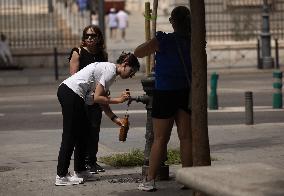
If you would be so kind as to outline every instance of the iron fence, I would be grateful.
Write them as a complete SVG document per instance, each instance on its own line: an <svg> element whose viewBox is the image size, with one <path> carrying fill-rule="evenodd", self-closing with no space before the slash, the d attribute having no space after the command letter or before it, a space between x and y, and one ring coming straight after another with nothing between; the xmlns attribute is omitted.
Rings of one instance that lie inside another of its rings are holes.
<svg viewBox="0 0 284 196"><path fill-rule="evenodd" d="M206 10L206 18L207 38L210 42L210 40L216 40L220 41L224 40L229 41L231 40L236 41L252 40L256 40L260 33L261 32L263 0L205 0ZM284 38L284 0L268 0L268 4L270 9L270 30L272 37L282 39Z"/></svg>
<svg viewBox="0 0 284 196"><path fill-rule="evenodd" d="M11 48L51 48L58 47L69 48L79 43L82 29L90 23L90 7L83 9L79 9L78 5L75 0L0 0L0 31L7 36L10 41ZM206 10L206 19L207 37L208 41L227 41L256 40L259 35L261 30L262 15L262 0L205 0ZM273 38L284 39L284 0L269 0L270 12L270 27Z"/></svg>
<svg viewBox="0 0 284 196"><path fill-rule="evenodd" d="M9 38L11 48L43 48L64 47L68 47L76 45L79 43L82 30L86 25L90 24L90 10L86 9L80 10L75 0L0 0L0 31Z"/></svg>

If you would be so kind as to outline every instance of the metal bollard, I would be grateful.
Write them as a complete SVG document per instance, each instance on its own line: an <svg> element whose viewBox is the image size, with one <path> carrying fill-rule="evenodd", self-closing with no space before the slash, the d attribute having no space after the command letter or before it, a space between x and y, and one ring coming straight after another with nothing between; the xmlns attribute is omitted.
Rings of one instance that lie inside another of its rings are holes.
<svg viewBox="0 0 284 196"><path fill-rule="evenodd" d="M245 92L245 117L246 125L250 125L254 124L253 109L253 93L249 91L247 92Z"/></svg>
<svg viewBox="0 0 284 196"><path fill-rule="evenodd" d="M275 91L273 94L273 108L276 109L282 108L283 105L282 100L282 76L283 76L282 72L277 70L273 72L273 76L274 80L273 87Z"/></svg>
<svg viewBox="0 0 284 196"><path fill-rule="evenodd" d="M211 74L211 80L210 84L211 90L209 97L209 109L214 110L218 110L218 103L217 88L218 74L215 72Z"/></svg>

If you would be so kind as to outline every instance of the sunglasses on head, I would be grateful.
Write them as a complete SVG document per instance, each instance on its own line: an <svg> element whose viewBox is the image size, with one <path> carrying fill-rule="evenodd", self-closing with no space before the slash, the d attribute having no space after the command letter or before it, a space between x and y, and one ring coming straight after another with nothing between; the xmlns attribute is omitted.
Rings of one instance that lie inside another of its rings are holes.
<svg viewBox="0 0 284 196"><path fill-rule="evenodd" d="M99 36L96 34L85 34L84 37L86 39L90 38L93 39Z"/></svg>

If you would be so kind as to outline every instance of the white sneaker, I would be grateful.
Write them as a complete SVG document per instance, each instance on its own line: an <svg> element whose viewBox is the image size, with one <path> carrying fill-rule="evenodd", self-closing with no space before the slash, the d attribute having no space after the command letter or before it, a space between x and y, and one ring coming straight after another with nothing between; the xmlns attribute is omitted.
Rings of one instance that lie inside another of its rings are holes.
<svg viewBox="0 0 284 196"><path fill-rule="evenodd" d="M69 173L65 176L61 177L57 175L56 178L55 185L57 186L61 186L76 185L83 183L83 178L78 178L70 175L70 173Z"/></svg>
<svg viewBox="0 0 284 196"><path fill-rule="evenodd" d="M86 170L84 171L78 172L74 171L74 177L81 178L85 180L83 181L94 181L98 180L98 176L97 178L96 175L92 174L90 171Z"/></svg>
<svg viewBox="0 0 284 196"><path fill-rule="evenodd" d="M139 184L138 189L142 191L146 191L150 192L158 190L156 188L156 187L154 179L150 181L148 181L144 180L143 183Z"/></svg>
<svg viewBox="0 0 284 196"><path fill-rule="evenodd" d="M68 177L70 181L74 182L78 182L79 184L83 184L84 183L84 179L82 178L80 178L74 175L73 176L69 173L68 172L67 177Z"/></svg>

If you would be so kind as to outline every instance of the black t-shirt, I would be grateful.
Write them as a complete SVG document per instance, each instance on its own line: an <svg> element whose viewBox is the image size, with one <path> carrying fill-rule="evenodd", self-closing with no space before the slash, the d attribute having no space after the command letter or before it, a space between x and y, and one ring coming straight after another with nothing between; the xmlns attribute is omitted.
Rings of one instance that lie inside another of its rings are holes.
<svg viewBox="0 0 284 196"><path fill-rule="evenodd" d="M70 60L74 51L78 53L80 57L79 58L79 70L83 69L83 68L89 64L96 62L107 62L107 54L102 51L98 53L94 54L89 52L85 49L82 47L81 46L79 51L79 48L73 48L68 59Z"/></svg>

